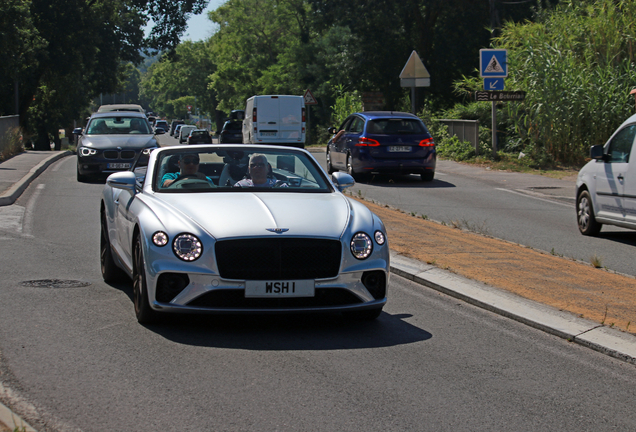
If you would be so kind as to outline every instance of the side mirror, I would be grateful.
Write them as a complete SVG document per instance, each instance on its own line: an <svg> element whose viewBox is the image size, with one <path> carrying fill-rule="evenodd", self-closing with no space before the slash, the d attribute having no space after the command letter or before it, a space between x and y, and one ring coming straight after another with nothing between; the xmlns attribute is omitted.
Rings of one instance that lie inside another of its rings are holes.
<svg viewBox="0 0 636 432"><path fill-rule="evenodd" d="M603 151L604 146L602 145L595 145L590 148L590 156L592 159L599 160L605 160L604 154Z"/></svg>
<svg viewBox="0 0 636 432"><path fill-rule="evenodd" d="M111 174L106 180L107 184L113 188L125 190L130 191L134 196L136 189L136 177L134 172L128 171Z"/></svg>
<svg viewBox="0 0 636 432"><path fill-rule="evenodd" d="M340 172L334 172L331 177L333 182L341 193L346 188L352 187L356 183L352 176L346 173Z"/></svg>
<svg viewBox="0 0 636 432"><path fill-rule="evenodd" d="M336 134L337 131L335 127L331 126L333 127L328 128L328 130L327 131L332 134Z"/></svg>

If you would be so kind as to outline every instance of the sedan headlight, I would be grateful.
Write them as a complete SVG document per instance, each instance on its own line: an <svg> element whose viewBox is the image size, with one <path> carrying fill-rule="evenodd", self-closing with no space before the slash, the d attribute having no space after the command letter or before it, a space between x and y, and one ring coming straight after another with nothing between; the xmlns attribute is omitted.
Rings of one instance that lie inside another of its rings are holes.
<svg viewBox="0 0 636 432"><path fill-rule="evenodd" d="M165 232L159 231L155 233L154 233L152 237L152 241L156 246L161 247L165 246L168 242L168 236Z"/></svg>
<svg viewBox="0 0 636 432"><path fill-rule="evenodd" d="M97 150L90 148L84 147L80 147L80 148L78 151L81 156L92 156L97 154Z"/></svg>
<svg viewBox="0 0 636 432"><path fill-rule="evenodd" d="M386 237L382 231L378 230L379 231L376 231L374 235L376 243L379 245L383 245L385 243L386 239Z"/></svg>
<svg viewBox="0 0 636 432"><path fill-rule="evenodd" d="M351 241L350 245L350 249L354 257L358 259L363 260L367 258L371 255L373 248L372 240L366 233L360 232L354 235Z"/></svg>
<svg viewBox="0 0 636 432"><path fill-rule="evenodd" d="M184 233L176 236L173 242L173 250L175 254L179 259L190 262L196 260L201 256L203 248L201 241L195 236L191 234Z"/></svg>

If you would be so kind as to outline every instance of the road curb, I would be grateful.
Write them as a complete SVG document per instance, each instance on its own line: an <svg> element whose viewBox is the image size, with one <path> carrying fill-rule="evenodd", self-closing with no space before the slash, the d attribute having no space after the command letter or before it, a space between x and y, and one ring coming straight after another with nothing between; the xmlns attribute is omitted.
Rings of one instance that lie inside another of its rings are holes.
<svg viewBox="0 0 636 432"><path fill-rule="evenodd" d="M69 151L55 154L42 161L34 167L21 179L0 196L0 206L12 205L20 196L29 185L36 178L50 165L54 162L73 153L74 152Z"/></svg>
<svg viewBox="0 0 636 432"><path fill-rule="evenodd" d="M636 336L603 325L577 316L569 312L564 311L524 298L515 294L480 283L392 252L391 257L391 271L396 274L419 284L521 323L586 347L631 364L636 365Z"/></svg>
<svg viewBox="0 0 636 432"><path fill-rule="evenodd" d="M0 431L4 425L12 431L17 429L21 432L37 432L36 430L14 413L11 410L1 403L0 404Z"/></svg>

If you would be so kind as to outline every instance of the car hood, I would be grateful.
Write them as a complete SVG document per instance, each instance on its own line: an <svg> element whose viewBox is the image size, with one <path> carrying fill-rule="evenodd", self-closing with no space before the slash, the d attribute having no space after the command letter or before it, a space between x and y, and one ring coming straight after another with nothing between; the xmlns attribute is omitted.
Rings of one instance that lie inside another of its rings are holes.
<svg viewBox="0 0 636 432"><path fill-rule="evenodd" d="M161 194L160 200L164 205L163 211L171 214L157 214L161 220L177 223L180 218L183 226L166 226L167 229L184 229L191 221L217 239L256 236L315 236L329 238L340 238L349 222L351 208L347 199L342 194L284 193L269 192L259 193L242 192L238 193L219 192L200 194ZM270 229L287 229L284 233L271 232Z"/></svg>
<svg viewBox="0 0 636 432"><path fill-rule="evenodd" d="M148 134L134 134L132 135L102 135L86 136L82 138L81 145L84 146L99 149L108 149L116 147L129 148L137 148L135 149L157 146L154 135Z"/></svg>

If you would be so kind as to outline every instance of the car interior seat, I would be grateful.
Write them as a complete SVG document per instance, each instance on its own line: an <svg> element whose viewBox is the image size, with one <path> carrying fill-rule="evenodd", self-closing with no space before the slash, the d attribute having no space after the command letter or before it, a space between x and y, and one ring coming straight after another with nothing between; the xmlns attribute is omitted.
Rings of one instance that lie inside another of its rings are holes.
<svg viewBox="0 0 636 432"><path fill-rule="evenodd" d="M170 173L176 173L180 171L180 168L178 164L179 158L179 154L174 154L176 155L171 155L164 158L161 163L157 186L161 188L162 179L165 174Z"/></svg>

